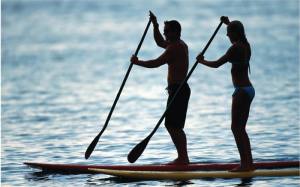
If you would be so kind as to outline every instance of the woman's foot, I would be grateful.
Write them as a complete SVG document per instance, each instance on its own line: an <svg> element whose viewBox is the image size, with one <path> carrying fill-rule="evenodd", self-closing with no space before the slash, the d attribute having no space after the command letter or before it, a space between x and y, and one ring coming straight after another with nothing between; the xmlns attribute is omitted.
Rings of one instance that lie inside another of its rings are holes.
<svg viewBox="0 0 300 187"><path fill-rule="evenodd" d="M238 166L230 170L228 171L230 172L245 172L254 171L255 169L255 167L253 166Z"/></svg>
<svg viewBox="0 0 300 187"><path fill-rule="evenodd" d="M168 165L185 165L189 164L189 159L180 159L178 158L173 161L166 164Z"/></svg>

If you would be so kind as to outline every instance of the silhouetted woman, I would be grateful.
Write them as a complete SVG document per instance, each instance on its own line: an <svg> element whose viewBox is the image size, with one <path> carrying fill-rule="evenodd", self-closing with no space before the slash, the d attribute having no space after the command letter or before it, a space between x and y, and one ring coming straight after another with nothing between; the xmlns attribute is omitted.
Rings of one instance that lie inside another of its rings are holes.
<svg viewBox="0 0 300 187"><path fill-rule="evenodd" d="M243 25L240 21L229 21L228 17L221 16L221 21L227 25L227 34L232 44L225 54L217 60L213 61L209 61L205 60L203 56L199 55L197 58L198 62L212 68L217 68L227 62L231 62L232 66L231 72L233 85L234 85L235 89L232 95L232 107L231 116L232 120L231 127L237 146L240 156L241 161L240 166L231 170L232 171L249 171L254 170L253 162L250 143L249 138L246 131L246 124L248 119L250 107L252 101L255 95L255 91L249 79L248 72L248 68L250 72L250 68L249 63L251 55L251 50L250 45L246 37Z"/></svg>

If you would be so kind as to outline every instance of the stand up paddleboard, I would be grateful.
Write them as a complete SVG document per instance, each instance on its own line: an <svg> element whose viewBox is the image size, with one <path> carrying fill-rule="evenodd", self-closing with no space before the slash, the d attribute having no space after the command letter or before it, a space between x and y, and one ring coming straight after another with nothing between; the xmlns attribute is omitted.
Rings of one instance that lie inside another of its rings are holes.
<svg viewBox="0 0 300 187"><path fill-rule="evenodd" d="M271 170L257 170L249 172L239 172L217 171L172 171L174 172L166 171L135 171L123 170L101 169L96 169L94 168L89 170L113 176L129 179L155 180L187 180L203 178L250 178L259 176L266 177L270 177L293 176L299 176L299 169L291 169L285 170L281 169Z"/></svg>
<svg viewBox="0 0 300 187"><path fill-rule="evenodd" d="M58 173L77 174L94 173L98 173L93 170L88 169L103 169L118 170L141 171L198 171L200 170L205 171L214 170L212 171L228 170L238 167L239 163L194 163L187 165L168 165L164 164L158 165L92 165L70 164L55 164L47 163L29 162L25 162L26 165L32 168L36 168L45 172ZM295 167L299 168L299 161L272 161L270 162L258 162L254 163L255 169L270 169L291 168Z"/></svg>

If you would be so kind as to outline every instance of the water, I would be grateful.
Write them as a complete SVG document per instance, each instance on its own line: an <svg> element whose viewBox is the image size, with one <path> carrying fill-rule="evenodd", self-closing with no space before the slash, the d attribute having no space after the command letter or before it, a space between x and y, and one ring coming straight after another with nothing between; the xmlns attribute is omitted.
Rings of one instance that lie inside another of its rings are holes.
<svg viewBox="0 0 300 187"><path fill-rule="evenodd" d="M192 180L182 184L176 181L124 181L102 175L44 175L23 165L23 161L32 161L60 163L105 164L128 164L126 158L129 151L151 131L163 112L167 98L166 88L166 66L154 70L134 66L107 129L101 138L96 149L89 160L84 160L84 151L103 125L129 64L129 58L136 48L148 20L148 10L152 10L157 15L161 30L164 20L177 19L181 22L183 28L182 37L189 46L191 67L197 54L201 51L217 26L221 15L226 15L233 19L240 19L245 25L248 39L252 44L251 80L256 90L256 96L253 103L247 128L251 141L255 161L292 160L299 160L299 0L212 1L208 0L196 1L164 1L156 0L143 2L135 0L112 1L24 0L3 0L2 5L2 27L1 116L1 181L3 186L132 186L136 185L149 186L171 186L175 185L198 186L299 186L299 177L269 178L258 177L248 181L238 179ZM233 89L230 76L230 63L216 69L212 69L199 65L188 82L192 90L185 129L188 139L188 148L191 162L239 162L239 157L230 128L230 118L231 96ZM161 126L136 164L166 163L177 157L175 149L163 125ZM219 32L205 55L207 59L215 59L224 53L230 44L223 25ZM139 54L140 59L156 58L162 51L154 44L151 26Z"/></svg>

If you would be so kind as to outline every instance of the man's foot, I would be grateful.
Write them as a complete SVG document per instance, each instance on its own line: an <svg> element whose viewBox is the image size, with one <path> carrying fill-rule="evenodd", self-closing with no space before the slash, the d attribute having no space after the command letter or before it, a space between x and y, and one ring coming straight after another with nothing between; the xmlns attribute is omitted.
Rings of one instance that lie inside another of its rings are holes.
<svg viewBox="0 0 300 187"><path fill-rule="evenodd" d="M253 171L256 169L254 168L256 167L252 166L245 167L239 166L236 167L228 171L231 172L246 172Z"/></svg>
<svg viewBox="0 0 300 187"><path fill-rule="evenodd" d="M182 160L184 159L177 159L179 158L175 159L174 161L167 163L167 165L185 165L189 164L189 160L188 159Z"/></svg>

